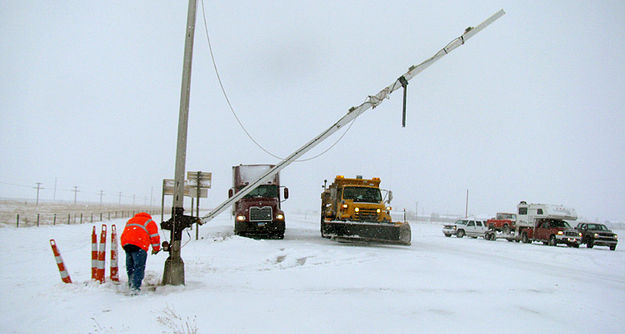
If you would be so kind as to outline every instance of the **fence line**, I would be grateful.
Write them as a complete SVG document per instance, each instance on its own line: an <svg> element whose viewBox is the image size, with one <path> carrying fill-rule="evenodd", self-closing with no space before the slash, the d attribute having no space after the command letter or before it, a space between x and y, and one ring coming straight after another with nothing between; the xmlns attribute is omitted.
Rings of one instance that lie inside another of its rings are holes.
<svg viewBox="0 0 625 334"><path fill-rule="evenodd" d="M122 218L129 218L140 212L145 212L151 215L160 214L160 210L116 210L118 211L95 212L88 212L91 218L90 221L86 221L85 217L83 212L76 212L67 214L67 219L66 224L70 225L73 224L94 223L94 213L98 216L99 212L99 222L104 221L105 214L107 219L108 220ZM24 227L46 225L56 225L57 221L57 213L33 213L31 217L32 221L29 219L28 214L24 214L16 213L16 227L19 228L20 224Z"/></svg>

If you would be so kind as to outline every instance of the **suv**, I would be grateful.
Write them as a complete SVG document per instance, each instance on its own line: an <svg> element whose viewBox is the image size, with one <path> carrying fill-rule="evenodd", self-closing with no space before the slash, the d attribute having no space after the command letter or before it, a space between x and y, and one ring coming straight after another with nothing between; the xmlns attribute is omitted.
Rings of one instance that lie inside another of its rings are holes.
<svg viewBox="0 0 625 334"><path fill-rule="evenodd" d="M462 238L466 235L473 238L477 238L479 236L483 238L488 229L483 221L468 218L459 220L452 224L445 224L442 230L443 234L447 237L454 235L459 238Z"/></svg>
<svg viewBox="0 0 625 334"><path fill-rule="evenodd" d="M582 235L582 243L585 243L588 248L592 248L594 245L601 246L607 246L614 251L618 242L618 236L610 230L604 224L588 223L579 223L576 228Z"/></svg>

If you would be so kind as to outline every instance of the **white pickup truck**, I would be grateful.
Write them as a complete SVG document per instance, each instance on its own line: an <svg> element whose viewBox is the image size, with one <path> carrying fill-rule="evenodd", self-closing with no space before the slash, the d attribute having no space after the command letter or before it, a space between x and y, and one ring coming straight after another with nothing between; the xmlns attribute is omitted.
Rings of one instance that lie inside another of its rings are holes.
<svg viewBox="0 0 625 334"><path fill-rule="evenodd" d="M458 238L463 238L465 235L474 238L480 237L484 237L488 229L484 221L471 218L466 218L458 220L454 223L450 224L445 224L442 230L443 234L447 237L454 235Z"/></svg>

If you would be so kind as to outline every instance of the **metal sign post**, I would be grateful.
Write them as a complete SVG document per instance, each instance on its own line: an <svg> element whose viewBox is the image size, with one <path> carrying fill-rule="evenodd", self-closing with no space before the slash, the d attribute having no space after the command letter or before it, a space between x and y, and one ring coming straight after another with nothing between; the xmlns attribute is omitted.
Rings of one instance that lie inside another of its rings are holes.
<svg viewBox="0 0 625 334"><path fill-rule="evenodd" d="M187 172L188 185L190 188L190 196L196 198L196 217L200 218L199 217L199 210L200 198L207 198L208 193L207 190L211 188L212 177L212 173L206 172L196 171L198 172ZM196 241L199 237L199 222L196 226Z"/></svg>

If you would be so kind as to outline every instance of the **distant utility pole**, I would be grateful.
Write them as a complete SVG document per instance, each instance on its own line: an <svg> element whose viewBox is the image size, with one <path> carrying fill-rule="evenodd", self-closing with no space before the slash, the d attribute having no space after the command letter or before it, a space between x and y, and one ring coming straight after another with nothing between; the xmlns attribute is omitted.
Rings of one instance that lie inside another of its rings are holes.
<svg viewBox="0 0 625 334"><path fill-rule="evenodd" d="M54 188L53 197L53 201L57 200L56 199L56 195L57 181L57 177L55 177Z"/></svg>
<svg viewBox="0 0 625 334"><path fill-rule="evenodd" d="M100 190L99 194L100 192L100 207L102 207L102 200L103 194L103 190Z"/></svg>
<svg viewBox="0 0 625 334"><path fill-rule="evenodd" d="M33 189L37 189L36 204L37 207L38 205L39 199L39 195L40 189L44 189L40 187L42 183L41 182L37 182L36 184L37 186Z"/></svg>
<svg viewBox="0 0 625 334"><path fill-rule="evenodd" d="M419 222L418 221L418 209L419 203L420 202L416 201L416 205L415 216L415 221Z"/></svg>
<svg viewBox="0 0 625 334"><path fill-rule="evenodd" d="M78 203L77 202L77 197L78 187L76 186L74 186L74 190L73 190L75 194L74 199L74 204Z"/></svg>
<svg viewBox="0 0 625 334"><path fill-rule="evenodd" d="M119 205L121 205L121 202L122 192L119 192Z"/></svg>
<svg viewBox="0 0 625 334"><path fill-rule="evenodd" d="M465 218L468 217L468 201L469 191L467 188L466 194L465 211Z"/></svg>

